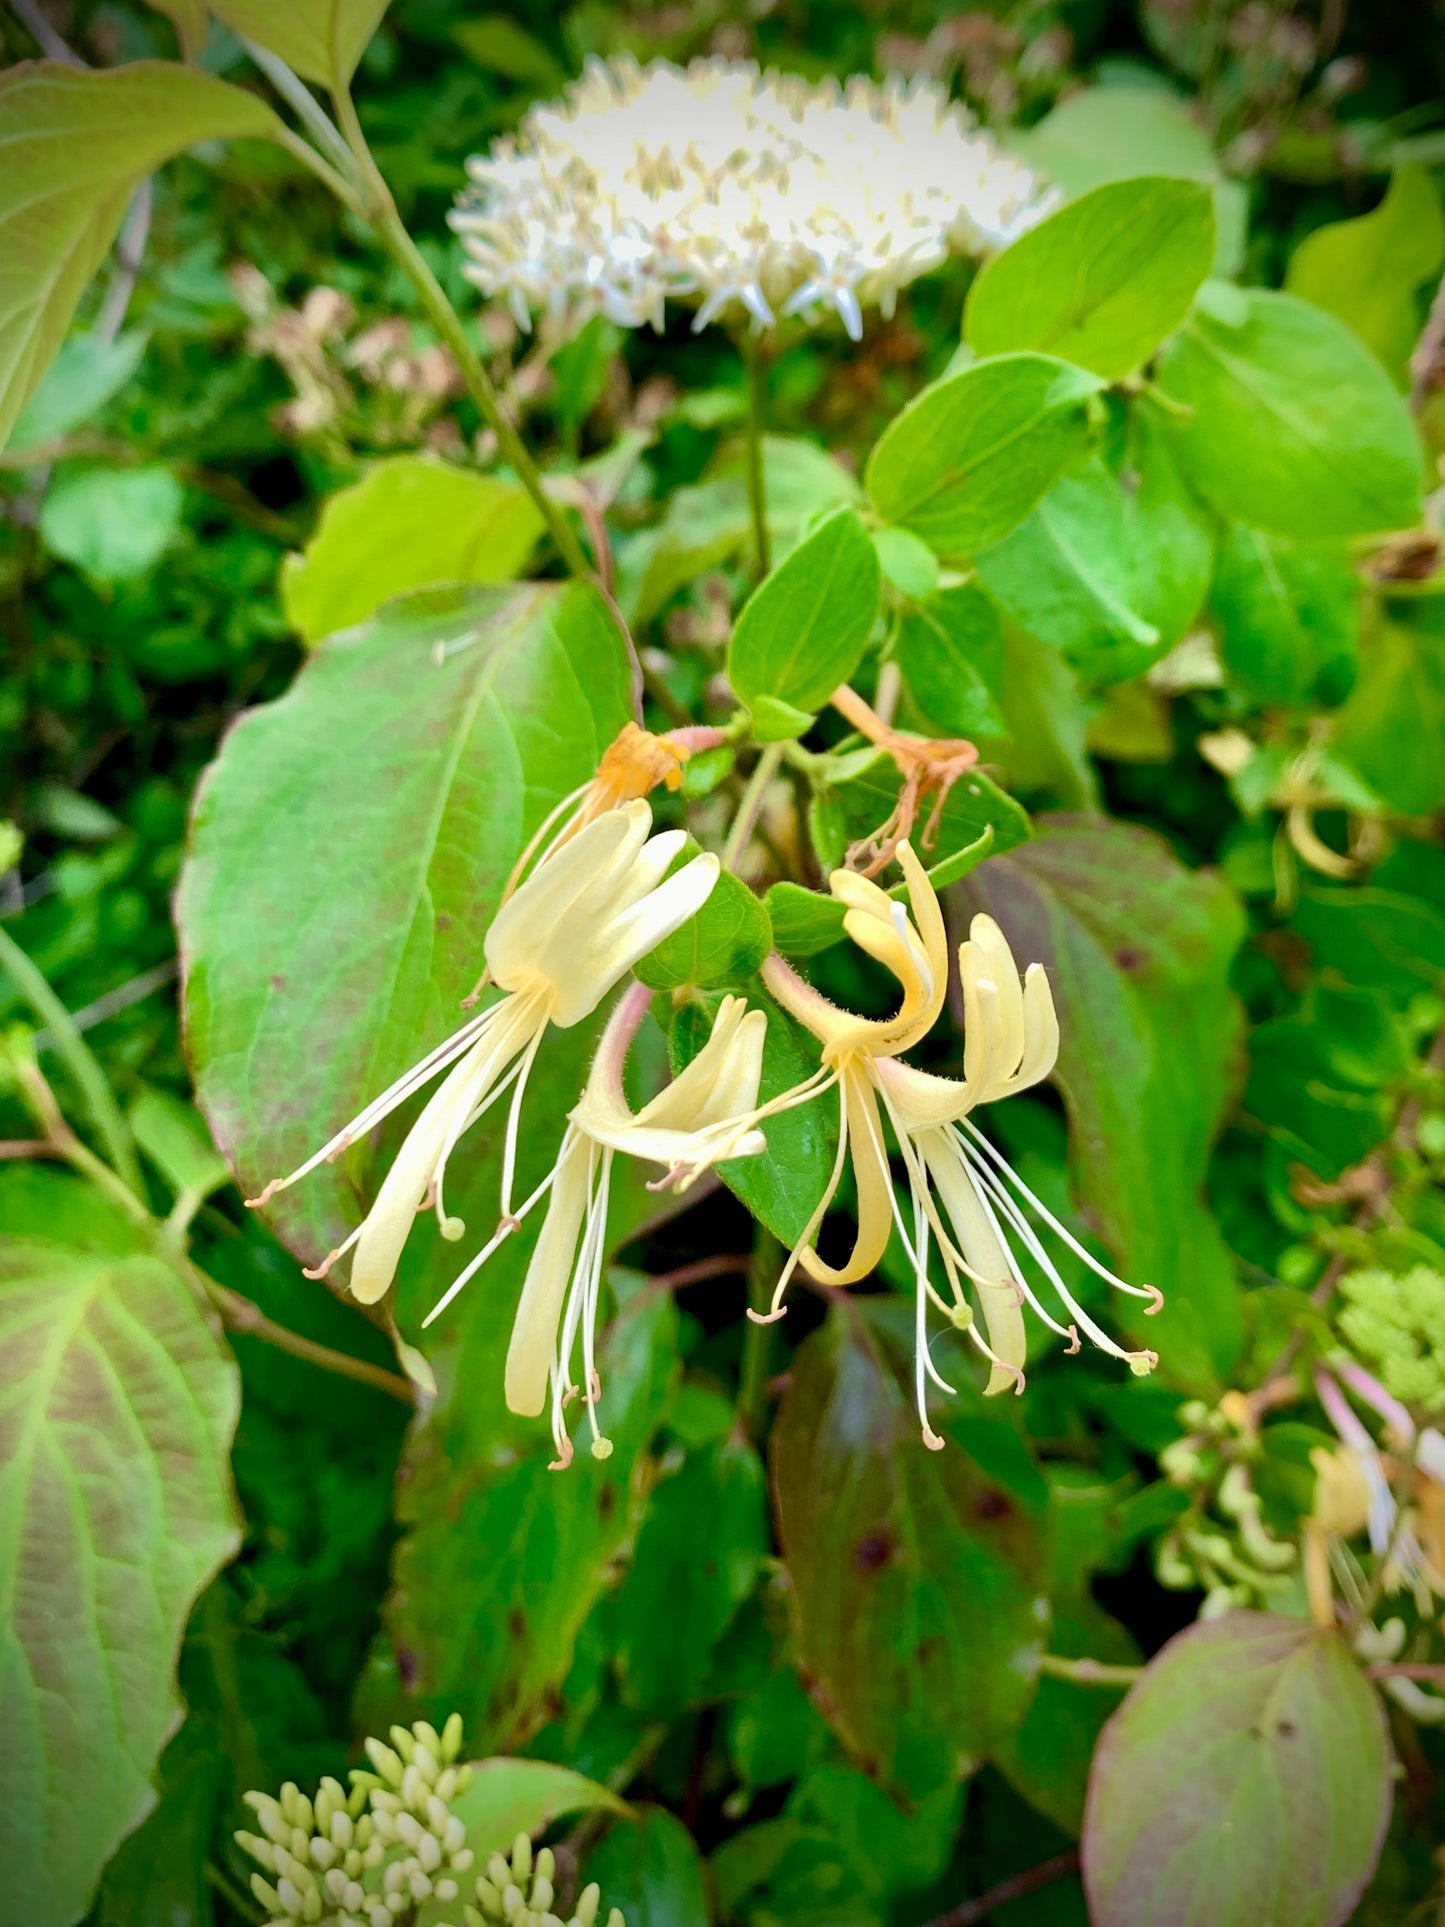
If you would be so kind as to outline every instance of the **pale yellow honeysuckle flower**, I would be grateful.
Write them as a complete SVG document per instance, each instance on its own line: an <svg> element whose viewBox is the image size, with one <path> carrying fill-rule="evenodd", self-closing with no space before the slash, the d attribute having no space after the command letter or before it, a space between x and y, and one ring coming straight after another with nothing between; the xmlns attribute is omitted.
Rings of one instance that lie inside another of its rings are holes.
<svg viewBox="0 0 1445 1927"><path fill-rule="evenodd" d="M339 1154L445 1069L449 1073L416 1119L361 1226L310 1275L319 1275L354 1246L350 1290L361 1302L375 1302L385 1294L418 1209L433 1202L444 1238L458 1239L466 1227L445 1212L443 1178L457 1140L510 1086L512 1095L504 1143L501 1194L503 1224L511 1218L511 1197L521 1105L534 1055L549 1024L565 1029L585 1019L639 960L702 908L720 872L716 856L698 855L672 876L666 874L687 840L681 830L650 836L653 816L646 801L637 800L599 816L540 864L497 913L483 942L489 980L505 993L404 1074L296 1171L264 1188L257 1205Z"/></svg>
<svg viewBox="0 0 1445 1927"><path fill-rule="evenodd" d="M757 1100L766 1030L766 1015L733 995L722 999L707 1044L661 1093L633 1114L622 1091L626 1054L651 1000L647 986L634 985L621 997L603 1034L583 1095L574 1109L553 1170L517 1213L520 1220L550 1188L547 1214L525 1277L506 1362L505 1392L509 1409L527 1417L541 1414L550 1388L557 1470L573 1457L563 1412L577 1390L570 1369L580 1336L583 1386L594 1455L604 1458L612 1447L599 1431L596 1410L601 1391L595 1360L595 1328L606 1245L606 1221L613 1160L619 1152L661 1165L664 1173L651 1188L685 1191L710 1167L727 1159L756 1156L767 1147L757 1122L798 1099L793 1092L760 1107ZM434 1317L511 1227L504 1228L430 1315Z"/></svg>
<svg viewBox="0 0 1445 1927"><path fill-rule="evenodd" d="M907 884L912 916L874 882L847 871L835 871L829 881L833 896L847 907L843 925L849 937L897 978L903 995L897 1012L888 1019L867 1019L841 1009L805 982L779 955L771 954L762 965L763 979L776 1000L820 1041L824 1073L812 1095L838 1084L840 1106L838 1151L830 1179L778 1281L768 1318L781 1317L783 1294L798 1262L819 1282L842 1287L872 1272L886 1249L894 1213L892 1184L876 1098L879 1065L919 1042L938 1020L946 993L948 961L946 931L937 897L909 843L899 843L896 854ZM838 1189L850 1151L857 1189L858 1231L851 1255L840 1268L824 1263L812 1243Z"/></svg>
<svg viewBox="0 0 1445 1927"><path fill-rule="evenodd" d="M938 1077L892 1061L879 1066L879 1091L902 1155L914 1207L914 1239L900 1231L915 1272L917 1315L916 1389L925 1442L937 1447L926 1413L925 1378L944 1386L929 1358L925 1313L930 1300L993 1361L987 1393L1023 1388L1027 1341L1023 1310L1028 1305L1077 1352L1080 1327L1095 1345L1143 1373L1158 1363L1152 1350L1129 1351L1117 1344L1075 1300L1048 1254L1029 1214L1041 1221L1098 1275L1112 1285L1159 1308L1163 1298L1153 1287L1131 1285L1108 1270L1054 1217L971 1120L972 1111L1038 1083L1054 1069L1060 1034L1046 971L1034 962L1021 979L1008 942L993 918L978 914L958 955L964 1006L964 1074L961 1080ZM1072 1322L1064 1325L1041 1304L1012 1248L1015 1238L1057 1292ZM953 1303L934 1291L927 1272L930 1234L937 1243ZM983 1342L963 1280L973 1283L989 1338Z"/></svg>

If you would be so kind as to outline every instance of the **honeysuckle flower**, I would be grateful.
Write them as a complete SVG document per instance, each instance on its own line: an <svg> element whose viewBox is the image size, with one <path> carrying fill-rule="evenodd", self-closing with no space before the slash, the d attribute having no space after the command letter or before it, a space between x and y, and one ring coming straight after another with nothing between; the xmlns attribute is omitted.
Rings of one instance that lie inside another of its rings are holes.
<svg viewBox="0 0 1445 1927"><path fill-rule="evenodd" d="M740 61L703 58L686 67L594 59L559 101L533 107L513 134L467 164L473 188L450 218L471 256L465 272L487 296L506 300L523 328L536 311L574 320L599 311L624 326L661 325L667 299L694 300L696 329L732 308L763 329L784 315L836 313L856 340L867 305L891 314L898 288L939 265L951 251L979 253L1005 244L1049 209L1028 169L1004 153L935 82L856 78L817 86Z"/></svg>
<svg viewBox="0 0 1445 1927"><path fill-rule="evenodd" d="M550 1383L552 1424L559 1470L573 1457L563 1411L577 1391L570 1368L580 1339L584 1399L596 1457L612 1450L598 1428L596 1409L601 1390L595 1360L595 1329L606 1242L606 1223L613 1159L620 1152L661 1166L664 1174L650 1188L684 1192L718 1161L758 1155L766 1146L758 1121L800 1098L793 1092L760 1107L757 1102L767 1017L735 996L722 999L707 1044L664 1090L633 1114L623 1092L626 1053L651 1000L647 986L633 985L620 999L604 1031L582 1098L573 1110L553 1169L515 1215L519 1222L549 1190L547 1214L526 1273L506 1361L505 1390L509 1410L537 1417L545 1407ZM505 1222L489 1245L457 1280L427 1319L434 1318L513 1227Z"/></svg>
<svg viewBox="0 0 1445 1927"><path fill-rule="evenodd" d="M907 1040L887 1049L851 1047L841 1018L785 966L770 959L763 973L776 998L824 1041L824 1059L838 1062L844 1114L836 1188L844 1147L851 1138L859 1193L860 1236L850 1264L832 1274L806 1245L832 1196L828 1191L797 1255L811 1274L833 1284L851 1282L881 1259L893 1222L914 1271L916 1312L915 1387L923 1438L933 1450L943 1445L927 1416L927 1381L952 1391L931 1362L926 1315L930 1302L991 1361L988 1393L1024 1387L1026 1303L1077 1352L1080 1327L1102 1349L1146 1372L1158 1362L1155 1353L1121 1348L1076 1302L1045 1249L1025 1206L1105 1281L1158 1307L1162 1297L1153 1287L1129 1285L1098 1262L1044 1206L971 1120L970 1112L1028 1087L1050 1074L1058 1052L1058 1024L1045 971L1035 963L1021 980L1007 941L993 919L979 915L958 954L964 1006L964 1074L961 1081L932 1076L899 1061L899 1051L918 1041L937 1015L940 996L924 1024L907 1026ZM906 841L898 847L918 928L925 932L929 974L942 986L947 960L941 913L925 873ZM880 1102L899 1146L912 1198L912 1228L905 1225L891 1182L879 1120ZM1013 1253L1016 1238L1059 1295L1074 1322L1065 1326L1042 1305ZM929 1244L936 1241L953 1302L943 1299L929 1277ZM875 918L902 912L878 887L854 878L844 888L872 890ZM979 1330L965 1281L974 1287L988 1337ZM875 945L864 944L906 984L904 972ZM869 928L859 916L844 922L856 942ZM780 1280L774 1311L790 1275L791 1261Z"/></svg>
<svg viewBox="0 0 1445 1927"><path fill-rule="evenodd" d="M681 830L651 836L651 809L637 799L598 817L540 864L497 913L483 942L489 980L505 994L468 1021L396 1081L292 1174L269 1184L253 1204L260 1204L343 1151L444 1070L448 1073L412 1126L360 1227L310 1275L319 1275L354 1247L349 1290L364 1303L376 1302L388 1288L417 1211L431 1201L444 1238L459 1239L466 1227L445 1210L444 1181L449 1158L461 1135L510 1088L512 1093L503 1148L500 1203L504 1224L510 1215L519 1121L530 1068L547 1027L569 1028L585 1019L639 960L702 908L720 871L712 854L697 855L673 875L666 874L687 840Z"/></svg>
<svg viewBox="0 0 1445 1927"><path fill-rule="evenodd" d="M938 899L909 843L903 842L896 851L907 885L912 916L875 883L845 870L833 872L830 892L847 907L843 927L849 937L897 978L903 997L893 1017L873 1020L842 1010L805 982L780 956L773 952L762 965L763 980L778 1002L817 1038L822 1047L823 1076L813 1095L836 1084L839 1091L839 1144L831 1176L779 1278L768 1319L781 1316L782 1298L798 1262L821 1283L838 1286L854 1283L874 1269L886 1249L896 1208L877 1102L879 1065L919 1042L938 1020L946 993L948 958L946 934ZM840 1268L820 1259L812 1242L838 1189L850 1155L857 1189L858 1229L852 1253Z"/></svg>

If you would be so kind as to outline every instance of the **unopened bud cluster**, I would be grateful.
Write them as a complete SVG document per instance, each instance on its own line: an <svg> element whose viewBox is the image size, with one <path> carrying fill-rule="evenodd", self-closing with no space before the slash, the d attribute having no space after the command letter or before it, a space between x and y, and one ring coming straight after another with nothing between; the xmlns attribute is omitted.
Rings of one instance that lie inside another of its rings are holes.
<svg viewBox="0 0 1445 1927"><path fill-rule="evenodd" d="M349 1794L334 1778L323 1779L314 1801L288 1782L277 1799L255 1791L244 1796L256 1815L261 1833L238 1832L237 1841L264 1871L251 1876L252 1891L268 1912L268 1927L398 1927L425 1901L453 1902L460 1898L459 1876L469 1872L473 1859L462 1820L450 1811L450 1803L470 1783L471 1769L457 1763L462 1741L461 1719L454 1714L440 1735L426 1722L391 1729L392 1746L368 1739L366 1748L374 1771L354 1770Z"/></svg>
<svg viewBox="0 0 1445 1927"><path fill-rule="evenodd" d="M1376 1268L1350 1271L1339 1282L1344 1305L1338 1317L1339 1328L1352 1347L1370 1364L1392 1396L1432 1413L1445 1412L1445 1276L1428 1266L1418 1265L1400 1277Z"/></svg>
<svg viewBox="0 0 1445 1927"><path fill-rule="evenodd" d="M1156 1556L1156 1574L1162 1585L1179 1590L1205 1589L1202 1619L1269 1601L1269 1596L1291 1589L1299 1553L1294 1543L1277 1538L1265 1524L1261 1500L1253 1485L1249 1462L1260 1454L1260 1440L1245 1400L1231 1392L1214 1408L1196 1400L1181 1408L1180 1419L1191 1430L1160 1453L1161 1468L1172 1484L1190 1493L1192 1504L1160 1542Z"/></svg>
<svg viewBox="0 0 1445 1927"><path fill-rule="evenodd" d="M552 1907L556 1896L554 1855L544 1848L534 1856L527 1833L518 1833L509 1860L498 1852L491 1853L485 1873L475 1881L474 1901L463 1908L468 1927L597 1927L601 1892L595 1883L584 1889L566 1922ZM622 1912L614 1907L607 1916L606 1927L626 1927Z"/></svg>

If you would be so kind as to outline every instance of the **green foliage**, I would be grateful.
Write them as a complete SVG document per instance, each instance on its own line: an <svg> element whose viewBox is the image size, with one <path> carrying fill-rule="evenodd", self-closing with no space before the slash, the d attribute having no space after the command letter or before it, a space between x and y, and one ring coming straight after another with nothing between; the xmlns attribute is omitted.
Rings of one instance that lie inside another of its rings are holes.
<svg viewBox="0 0 1445 1927"><path fill-rule="evenodd" d="M1375 1864L1389 1816L1391 1753L1382 1707L1338 1635L1293 1619L1235 1613L1183 1633L1162 1652L1104 1732L1084 1836L1084 1875L1093 1919L1103 1927L1127 1927L1187 1916L1202 1904L1223 1927L1257 1921L1261 1894L1271 1893L1301 1927L1337 1927L1349 1919ZM1181 1770L1189 1773L1190 1798L1181 1809L1172 1797ZM1220 1830L1228 1828L1229 1852L1219 1852ZM1161 1839L1160 1817L1171 1817Z"/></svg>
<svg viewBox="0 0 1445 1927"><path fill-rule="evenodd" d="M741 610L728 648L727 675L736 695L755 709L759 696L803 714L804 718L824 704L833 690L851 678L862 656L877 613L879 593L879 562L858 515L842 508L826 518L763 583ZM759 731L760 738L770 739L773 732Z"/></svg>
<svg viewBox="0 0 1445 1927"><path fill-rule="evenodd" d="M1340 1328L1355 1349L1375 1365L1385 1386L1396 1397L1436 1413L1445 1408L1445 1277L1427 1266L1418 1265L1399 1278L1378 1270L1351 1271L1342 1277L1339 1288L1346 1303L1340 1314Z"/></svg>
<svg viewBox="0 0 1445 1927"><path fill-rule="evenodd" d="M4 1850L15 1917L31 1927L60 1927L83 1913L105 1860L154 1805L150 1771L181 1715L172 1680L181 1633L196 1595L238 1545L235 1505L225 1459L238 1408L235 1370L187 1279L153 1252L126 1218L73 1178L10 1170L0 1196L8 1236L0 1271L0 1350L4 1354L6 1462L0 1541L5 1546L4 1702L8 1739L1 1776ZM72 1708L81 1718L57 1718L57 1706Z"/></svg>
<svg viewBox="0 0 1445 1927"><path fill-rule="evenodd" d="M415 457L398 457L376 466L364 480L329 497L316 533L303 555L288 557L280 579L287 617L308 644L362 621L397 594L446 583L494 583L521 575L541 532L541 516L523 490L513 485Z"/></svg>
<svg viewBox="0 0 1445 1927"><path fill-rule="evenodd" d="M1180 462L1189 481L1221 512L1278 535L1303 539L1357 536L1412 526L1419 512L1420 448L1416 429L1384 371L1344 324L1290 295L1257 291L1245 294L1227 289L1196 313L1162 359L1160 389L1189 414L1172 422Z"/></svg>
<svg viewBox="0 0 1445 1927"><path fill-rule="evenodd" d="M133 190L154 167L194 143L237 136L270 137L280 130L275 113L255 96L201 73L162 63L140 62L113 73L95 74L57 65L15 68L0 77L0 136L6 143L7 159L0 214L0 446L8 439L20 410L38 386L66 331L83 290L109 248ZM45 219L32 218L37 200L45 203Z"/></svg>
<svg viewBox="0 0 1445 1927"><path fill-rule="evenodd" d="M1027 350L1054 355L1113 380L1132 372L1181 323L1215 256L1214 216L1209 192L1199 184L1165 177L1144 177L1104 185L1068 204L986 266L972 286L965 315L965 339L980 356Z"/></svg>
<svg viewBox="0 0 1445 1927"><path fill-rule="evenodd" d="M991 546L1017 526L1083 446L1087 419L1084 403L1102 386L1097 377L1042 354L1008 354L979 363L923 391L890 426L871 453L866 472L867 489L881 517L921 537L945 560L967 557Z"/></svg>
<svg viewBox="0 0 1445 1927"><path fill-rule="evenodd" d="M237 33L247 35L288 63L302 77L329 87L344 87L351 80L363 53L387 7L389 0L300 0L223 0L214 10Z"/></svg>

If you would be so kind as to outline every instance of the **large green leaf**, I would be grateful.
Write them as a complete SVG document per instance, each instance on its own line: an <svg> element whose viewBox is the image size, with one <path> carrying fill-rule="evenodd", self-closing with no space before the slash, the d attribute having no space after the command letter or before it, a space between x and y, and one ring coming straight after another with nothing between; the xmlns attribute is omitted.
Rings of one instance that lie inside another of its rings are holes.
<svg viewBox="0 0 1445 1927"><path fill-rule="evenodd" d="M287 696L242 718L201 785L178 906L186 966L186 1029L201 1107L248 1196L297 1164L460 1021L458 1005L480 972L482 939L521 847L546 812L586 778L630 714L630 668L623 637L598 594L589 588L542 585L430 592L396 603L368 624L335 636L309 660ZM358 1217L366 1159L358 1145L347 1164L327 1167L276 1200L281 1235L310 1263L341 1239Z"/></svg>
<svg viewBox="0 0 1445 1927"><path fill-rule="evenodd" d="M1257 1927L1268 1920L1296 1927L1337 1927L1350 1918L1378 1858L1392 1807L1391 1754L1384 1712L1341 1636L1305 1621L1256 1613L1236 1613L1191 1627L1164 1647L1106 1728L1094 1760L1083 1844L1084 1879L1095 1927Z"/></svg>
<svg viewBox="0 0 1445 1927"><path fill-rule="evenodd" d="M537 1837L558 1819L574 1813L602 1811L621 1814L627 1811L624 1803L607 1788L568 1768L548 1761L524 1758L493 1757L471 1762L471 1784L451 1802L452 1812L463 1822L479 1865L484 1866L491 1851L509 1854L519 1831Z"/></svg>
<svg viewBox="0 0 1445 1927"><path fill-rule="evenodd" d="M983 361L925 389L888 427L869 457L865 478L869 494L882 517L921 536L940 556L962 558L994 545L1021 522L1084 444L1087 428L1085 401L1103 385L1098 377L1043 354L1011 354Z"/></svg>
<svg viewBox="0 0 1445 1927"><path fill-rule="evenodd" d="M1227 974L1244 927L1239 905L1217 876L1185 871L1161 840L1142 828L1099 820L1060 818L1045 822L1033 843L982 864L962 887L970 905L1000 922L1021 968L1038 961L1047 967L1062 1032L1057 1077L1069 1113L1074 1174L1081 1204L1132 1282L1156 1284L1167 1300L1160 1314L1140 1320L1136 1300L1115 1299L1115 1317L1160 1354L1161 1370L1172 1383L1208 1385L1229 1368L1240 1341L1240 1313L1228 1253L1201 1196L1207 1158L1231 1078L1240 1025Z"/></svg>
<svg viewBox="0 0 1445 1927"><path fill-rule="evenodd" d="M1035 1683L1031 1662L1045 1637L1040 1519L1047 1493L1005 1420L988 1423L945 1406L932 1415L949 1442L938 1454L923 1449L911 1388L911 1311L895 1301L841 1301L796 1356L771 1445L778 1528L793 1588L801 1671L814 1699L858 1763L898 1796L913 1801L962 1776L1023 1716ZM986 1471L979 1441L1005 1431L1013 1454L996 1454ZM1018 1475L1007 1479L995 1468L1019 1460Z"/></svg>
<svg viewBox="0 0 1445 1927"><path fill-rule="evenodd" d="M874 547L856 512L845 507L828 516L757 589L738 617L728 651L727 674L734 691L743 702L755 707L761 697L802 712L816 711L857 668L877 614L880 589L879 566Z"/></svg>
<svg viewBox="0 0 1445 1927"><path fill-rule="evenodd" d="M626 1699L653 1719L672 1719L701 1699L716 1644L755 1585L769 1542L764 1471L755 1449L746 1440L731 1437L690 1454L679 1470L655 1489L635 1547L632 1565L615 1603L615 1653Z"/></svg>
<svg viewBox="0 0 1445 1927"><path fill-rule="evenodd" d="M1210 598L1222 658L1232 683L1266 701L1304 702L1316 692L1322 676L1348 668L1353 658L1359 620L1360 586L1343 543L1295 543L1238 525L1228 530L1220 548Z"/></svg>
<svg viewBox="0 0 1445 1927"><path fill-rule="evenodd" d="M1190 482L1223 514L1284 536L1306 539L1357 536L1413 526L1419 513L1423 455L1413 421L1383 368L1344 323L1289 294L1227 290L1224 297L1200 308L1163 356L1159 387L1188 413L1171 422L1178 454Z"/></svg>
<svg viewBox="0 0 1445 1927"><path fill-rule="evenodd" d="M1209 190L1202 183L1164 176L1145 176L1103 185L1069 203L1021 237L985 267L970 289L963 327L967 341L981 356L1028 349L1054 355L1115 380L1133 371L1182 322L1195 293L1210 270L1215 250L1215 222Z"/></svg>
<svg viewBox="0 0 1445 1927"><path fill-rule="evenodd" d="M1408 162L1396 170L1383 201L1367 215L1315 229L1290 257L1285 289L1336 315L1359 336L1392 374L1401 379L1421 329L1421 290L1438 276L1445 261L1445 221L1438 192L1424 167Z"/></svg>
<svg viewBox="0 0 1445 1927"><path fill-rule="evenodd" d="M1002 630L997 606L976 582L968 582L939 590L905 609L892 652L909 692L928 721L942 734L966 738L1003 731L995 696L1002 675Z"/></svg>
<svg viewBox="0 0 1445 1927"><path fill-rule="evenodd" d="M615 1827L597 1850L589 1856L584 1870L586 1878L601 1884L604 1906L620 1908L629 1927L710 1927L712 1917L698 1849L683 1823L663 1807L645 1806L634 1823Z"/></svg>
<svg viewBox="0 0 1445 1927"><path fill-rule="evenodd" d="M261 99L201 72L168 63L145 61L100 72L50 62L22 63L0 75L0 144L6 157L0 175L0 446L59 346L82 291L108 250L135 186L165 160L195 143L231 137L273 137L282 124Z"/></svg>
<svg viewBox="0 0 1445 1927"><path fill-rule="evenodd" d="M647 1449L670 1398L677 1371L677 1313L669 1295L639 1290L610 1329L597 1359L602 1391L599 1420L614 1449L605 1461L592 1457L583 1444L566 1472L547 1469L552 1452L544 1421L517 1420L502 1408L503 1364L527 1241L512 1239L436 1330L433 1358L442 1400L409 1444L398 1492L398 1518L405 1532L394 1561L394 1587L383 1616L391 1650L372 1670L377 1720L398 1709L461 1710L474 1745L513 1748L542 1724L571 1663L575 1638L640 1521L647 1482ZM410 1325L409 1304L421 1304L403 1276L403 1326ZM495 1190L496 1144L485 1161ZM392 1666L405 1698L393 1700Z"/></svg>
<svg viewBox="0 0 1445 1927"><path fill-rule="evenodd" d="M0 1757L0 1857L6 1869L7 1917L22 1927L68 1927L84 1913L104 1861L156 1804L151 1772L182 1715L173 1677L185 1622L196 1596L240 1541L227 1457L239 1402L238 1374L213 1322L187 1282L143 1244L137 1230L77 1181L47 1172L10 1169L0 1186L0 1482L0 1713L7 1741Z"/></svg>
<svg viewBox="0 0 1445 1927"><path fill-rule="evenodd" d="M286 614L307 643L366 619L385 601L406 591L451 583L496 583L522 573L542 530L540 513L520 486L416 456L401 456L378 465L362 480L327 499L318 528L303 555L288 556L281 575Z"/></svg>
<svg viewBox="0 0 1445 1927"><path fill-rule="evenodd" d="M1247 209L1244 184L1226 178L1205 127L1183 100L1157 87L1119 84L1088 87L1072 92L1036 125L1012 140L1029 162L1070 195L1081 195L1105 183L1143 176L1171 176L1209 183L1214 197L1217 234L1216 273L1233 274L1243 260Z"/></svg>
<svg viewBox="0 0 1445 1927"><path fill-rule="evenodd" d="M244 34L277 55L304 78L331 88L347 86L365 49L389 4L389 0L211 0L212 10L238 33Z"/></svg>

